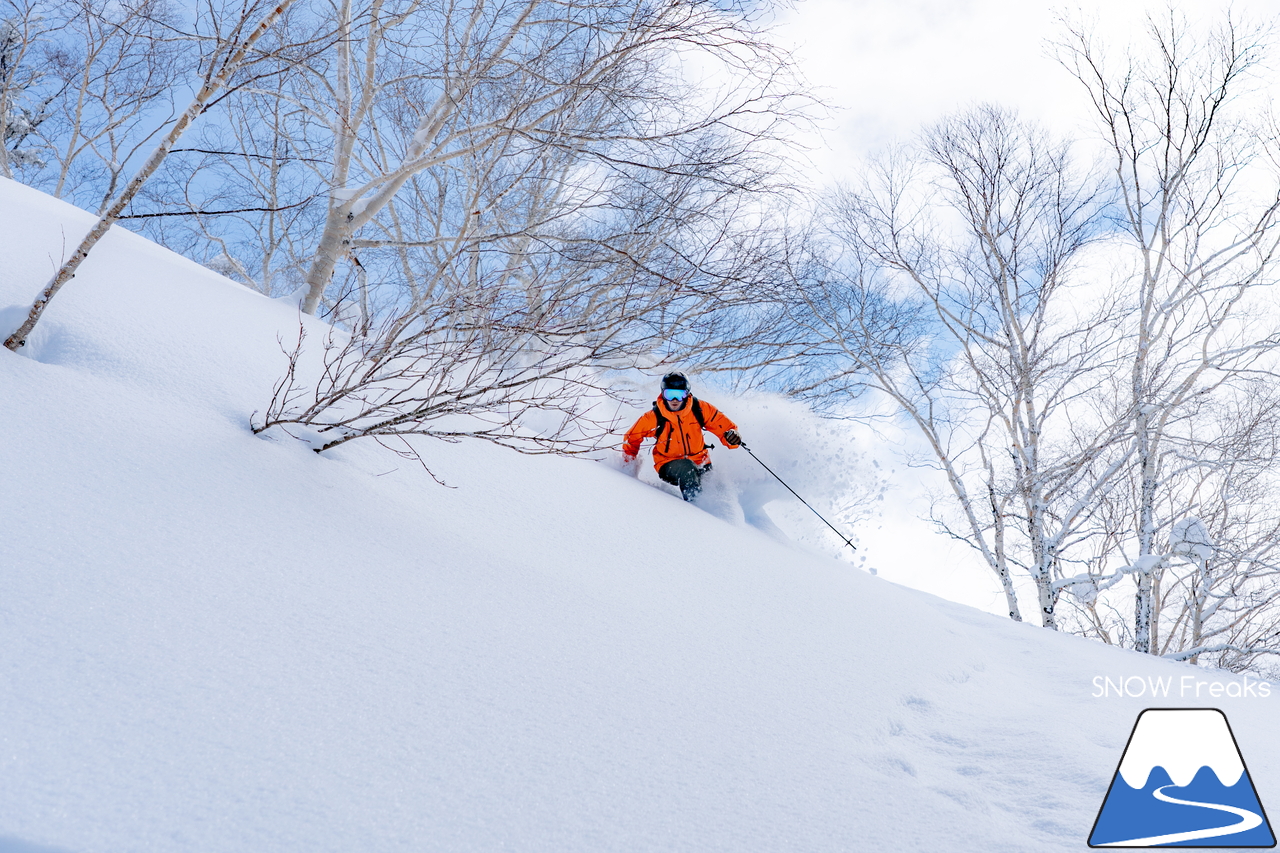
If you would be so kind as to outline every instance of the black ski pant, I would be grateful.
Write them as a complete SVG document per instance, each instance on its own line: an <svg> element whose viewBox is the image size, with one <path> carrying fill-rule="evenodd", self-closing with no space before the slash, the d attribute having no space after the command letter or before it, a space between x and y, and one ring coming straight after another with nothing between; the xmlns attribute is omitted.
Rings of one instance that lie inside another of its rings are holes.
<svg viewBox="0 0 1280 853"><path fill-rule="evenodd" d="M669 461L661 466L658 470L658 475L662 481L679 486L684 501L692 501L701 491L702 487L701 480L702 474L712 469L710 463L700 468L688 458Z"/></svg>

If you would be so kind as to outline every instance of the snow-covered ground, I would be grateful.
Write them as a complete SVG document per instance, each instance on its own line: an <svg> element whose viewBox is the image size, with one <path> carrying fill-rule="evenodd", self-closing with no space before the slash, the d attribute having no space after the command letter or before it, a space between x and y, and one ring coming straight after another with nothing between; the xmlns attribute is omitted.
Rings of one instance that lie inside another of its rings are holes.
<svg viewBox="0 0 1280 853"><path fill-rule="evenodd" d="M21 355L0 350L0 853L327 851L1079 851L1085 842L1138 712L1145 707L1220 707L1227 713L1263 804L1280 811L1280 738L1272 696L1210 698L1208 683L1240 680L1055 634L922 594L768 533L743 459L721 449L722 518L594 460L523 456L486 445L421 445L443 488L424 471L380 448L353 443L321 458L297 441L252 436L247 418L265 404L283 361L276 338L296 330L297 314L117 228L59 297ZM0 317L8 330L65 251L89 219L38 193L0 181ZM1097 696L1102 677L1128 684L1170 677L1168 698ZM779 498L763 508L783 528L797 530L805 511ZM786 418L763 430L762 402L741 401L761 435L784 444ZM753 424L725 401L750 438Z"/></svg>

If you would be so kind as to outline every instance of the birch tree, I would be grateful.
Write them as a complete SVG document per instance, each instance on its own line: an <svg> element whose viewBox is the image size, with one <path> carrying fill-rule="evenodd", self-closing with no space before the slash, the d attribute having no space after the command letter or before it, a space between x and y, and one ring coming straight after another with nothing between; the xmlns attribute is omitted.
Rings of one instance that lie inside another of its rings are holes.
<svg viewBox="0 0 1280 853"><path fill-rule="evenodd" d="M843 255L821 272L823 280L795 302L791 318L799 339L837 350L845 364L829 379L850 391L868 386L892 400L927 443L927 464L943 473L958 513L936 516L945 531L974 548L999 581L1011 619L1022 620L1016 585L1019 576L1031 579L1041 624L1054 629L1065 552L1087 528L1096 496L1109 489L1121 465L1095 470L1088 463L1120 437L1121 423L1105 422L1072 434L1073 406L1107 369L1105 307L1095 312L1078 308L1077 261L1099 233L1100 189L1077 172L1068 147L999 108L984 107L944 120L926 132L916 146L898 150L880 162L860 186L839 193L829 213L832 242Z"/></svg>
<svg viewBox="0 0 1280 853"><path fill-rule="evenodd" d="M359 15L343 4L336 13L353 34L302 97L333 138L332 193L303 308L322 306L344 330L324 343L324 367L316 384L300 377L301 349L291 352L289 374L256 429L308 427L324 434L319 451L358 438L472 435L524 447L520 424L538 412L564 415L558 427L537 434L536 448L566 450L566 431L586 423L576 401L608 394L601 370L659 365L691 343L714 338L726 309L746 298L770 273L766 199L786 192L782 131L798 114L785 60L744 20L702 3L632 4L576 0L513 4L484 2L448 7L433 17L412 2L395 10L376 2ZM693 79L713 67L741 73ZM586 431L601 435L607 422Z"/></svg>
<svg viewBox="0 0 1280 853"><path fill-rule="evenodd" d="M52 26L44 17L42 5L31 0L7 0L0 9L0 71L0 176L13 179L16 170L44 166L38 130L47 117L46 109L51 98L39 89L45 72L39 61L39 44Z"/></svg>
<svg viewBox="0 0 1280 853"><path fill-rule="evenodd" d="M346 330L331 330L322 342L323 367L310 384L298 366L303 360L303 337L290 353L289 368L255 431L302 428L319 453L360 437L385 442L407 456L421 459L405 436L482 439L527 452L588 450L612 429L608 369L657 364L691 335L705 338L722 306L733 303L769 274L751 235L729 231L739 207L699 196L700 184L669 176L620 198L592 195L589 207L573 206L572 160L561 149L545 148L541 157L519 160L519 168L480 157L483 168L447 172L463 186L450 188L442 177L433 183L438 190L464 190L466 199L503 201L466 239L432 237L409 243L400 228L433 226L432 235L451 222L420 185L397 201L388 240L355 240L353 252L392 252L412 298L391 301L398 310L373 311L363 278L347 293L348 314L341 298L332 307L330 318L345 321ZM599 207L607 202L625 221L598 221ZM544 425L530 430L531 419Z"/></svg>
<svg viewBox="0 0 1280 853"><path fill-rule="evenodd" d="M1227 21L1203 35L1172 11L1150 23L1147 46L1130 48L1118 69L1086 29L1068 27L1062 58L1086 87L1103 131L1109 176L1105 211L1074 218L1025 194L999 188L1028 155L1013 156L999 133L975 137L959 150L979 165L968 191L936 129L916 156L891 161L860 191L845 194L837 210L838 237L853 261L830 275L805 315L819 338L845 344L852 370L896 402L919 429L952 490L958 521L945 525L949 533L979 550L1012 601L1005 561L1024 568L1032 582L1045 626L1059 625L1057 602L1069 592L1068 626L1146 652L1195 657L1208 649L1249 658L1274 648L1274 639L1262 641L1273 617L1269 560L1274 541L1265 511L1229 506L1223 496L1270 478L1275 459L1259 453L1233 460L1222 449L1266 446L1255 436L1245 443L1231 422L1211 423L1216 413L1242 406L1275 365L1276 316L1262 293L1275 279L1277 177L1264 155L1265 134L1245 122L1240 102L1263 55L1261 34ZM904 338L896 352L871 347L870 334L887 308L913 289L921 295L915 337ZM844 314L829 311L833 291L844 296ZM1028 147L1043 159L1054 149L1039 142ZM942 139L967 138L944 122ZM1078 240L1040 240L1056 233L1077 234ZM1028 220L1052 224L1028 232ZM1021 234L1019 254L1007 247ZM1070 246L1067 253L1035 249ZM1059 231L1076 220L1080 231Z"/></svg>
<svg viewBox="0 0 1280 853"><path fill-rule="evenodd" d="M1162 536L1166 566L1153 585L1152 653L1238 671L1273 664L1280 653L1280 512L1273 499L1280 469L1276 415L1277 397L1270 387L1250 387L1203 425L1211 440L1192 465L1184 464L1178 482L1162 485L1165 501L1175 506L1162 506ZM1265 380L1251 384L1270 386Z"/></svg>
<svg viewBox="0 0 1280 853"><path fill-rule="evenodd" d="M262 56L254 52L257 45L294 1L245 0L244 6L224 20L221 13L225 10L211 8L207 19L213 31L201 40L206 48L199 65L199 87L187 108L171 123L158 144L130 180L103 211L98 220L36 298L24 322L5 340L5 346L12 351L21 347L51 300L73 276L92 249L107 232L161 164L180 137L213 102L236 84L236 77Z"/></svg>
<svg viewBox="0 0 1280 853"><path fill-rule="evenodd" d="M702 2L631 3L618 0L474 0L429 7L411 0L395 3L373 0L363 7L341 0L331 10L342 34L331 55L300 80L295 96L331 137L330 202L306 277L309 288L303 309L314 314L338 270L368 225L384 232L373 239L423 245L420 236L384 237L398 228L392 202L420 176L438 192L450 167L480 155L489 163L512 163L559 148L573 163L579 192L608 191L609 179L643 180L644 169L707 180L709 157L720 157L717 179L726 190L764 180L764 137L778 138L785 102L796 94L782 86L785 63L741 12ZM431 238L468 239L480 223L465 219L476 209L459 210L452 231ZM690 75L719 65L720 77L694 81ZM494 207L479 212L479 217L493 217Z"/></svg>
<svg viewBox="0 0 1280 853"><path fill-rule="evenodd" d="M161 0L133 0L123 3L104 3L99 0L75 0L59 7L59 37L42 55L54 94L47 106L50 114L40 129L57 168L47 185L52 196L74 199L100 214L115 196L127 165L163 126L154 113L158 106L161 116L173 108L168 104L184 43L173 36L179 24L175 13Z"/></svg>
<svg viewBox="0 0 1280 853"><path fill-rule="evenodd" d="M1263 31L1241 26L1229 17L1210 32L1201 35L1177 11L1149 19L1145 47L1134 47L1117 63L1088 28L1069 24L1059 49L1062 61L1086 89L1102 131L1118 192L1115 220L1123 239L1121 267L1129 270L1124 288L1127 392L1119 404L1130 421L1134 445L1133 468L1137 498L1131 529L1137 538L1130 564L1136 579L1133 618L1133 647L1142 652L1154 652L1155 590L1167 565L1158 542L1162 458L1190 452L1181 430L1198 401L1227 390L1266 364L1277 342L1274 325L1259 322L1259 291L1274 283L1280 200L1275 172L1263 158L1257 128L1250 127L1240 105L1264 57Z"/></svg>
<svg viewBox="0 0 1280 853"><path fill-rule="evenodd" d="M328 162L307 137L299 108L275 93L244 92L224 102L218 120L206 123L174 152L144 192L147 199L121 218L137 223L152 239L268 296L279 297L300 289L316 234L321 225L327 184L315 174L315 165Z"/></svg>
<svg viewBox="0 0 1280 853"><path fill-rule="evenodd" d="M1216 400L1202 399L1168 442L1157 468L1154 552L1141 559L1136 552L1142 541L1132 528L1143 494L1141 478L1130 474L1106 496L1099 514L1103 535L1097 537L1088 582L1068 585L1070 610L1079 618L1079 631L1113 644L1133 647L1137 628L1133 620L1132 596L1117 595L1121 582L1150 564L1161 564L1152 577L1151 653L1234 670L1257 669L1266 664L1266 656L1280 655L1279 615L1280 517L1273 499L1280 467L1275 394L1268 379L1253 379L1229 396L1219 393Z"/></svg>

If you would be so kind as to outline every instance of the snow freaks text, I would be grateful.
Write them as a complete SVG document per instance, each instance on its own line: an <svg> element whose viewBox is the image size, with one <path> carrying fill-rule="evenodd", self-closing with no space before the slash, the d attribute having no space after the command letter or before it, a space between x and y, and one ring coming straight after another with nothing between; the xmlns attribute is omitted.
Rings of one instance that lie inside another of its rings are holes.
<svg viewBox="0 0 1280 853"><path fill-rule="evenodd" d="M1096 676L1092 679L1093 689L1092 698L1171 698L1194 699L1245 698L1271 698L1272 686L1269 682L1251 678L1247 675L1238 680L1208 680L1192 675L1157 677L1135 675L1127 677Z"/></svg>

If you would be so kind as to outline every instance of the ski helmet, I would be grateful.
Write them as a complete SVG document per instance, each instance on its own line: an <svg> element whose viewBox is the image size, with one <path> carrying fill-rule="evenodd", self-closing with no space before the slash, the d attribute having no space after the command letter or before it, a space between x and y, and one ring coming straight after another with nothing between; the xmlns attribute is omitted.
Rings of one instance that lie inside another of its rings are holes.
<svg viewBox="0 0 1280 853"><path fill-rule="evenodd" d="M673 390L690 390L690 386L685 374L678 372L672 372L667 374L663 377L661 386L662 390L672 389Z"/></svg>

